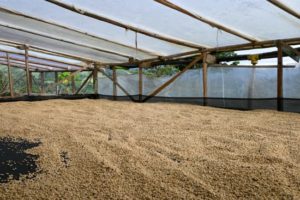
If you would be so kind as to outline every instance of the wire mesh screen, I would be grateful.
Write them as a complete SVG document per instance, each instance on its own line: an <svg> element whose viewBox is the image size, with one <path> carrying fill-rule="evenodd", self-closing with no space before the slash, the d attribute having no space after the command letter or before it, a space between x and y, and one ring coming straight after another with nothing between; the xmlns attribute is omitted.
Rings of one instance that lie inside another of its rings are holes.
<svg viewBox="0 0 300 200"><path fill-rule="evenodd" d="M15 96L20 96L25 95L27 91L26 76L26 71L23 69L12 67L11 70L13 86L13 88Z"/></svg>
<svg viewBox="0 0 300 200"><path fill-rule="evenodd" d="M248 109L277 109L277 71L276 66L271 67L239 68L235 66L230 66L222 67L215 65L208 66L207 88L208 92L207 101L208 105L227 108ZM191 102L203 104L203 83L202 66L198 68L188 70L180 76L173 82L157 94L151 101L166 101ZM300 93L300 68L284 68L283 86L284 94L284 109L290 111L295 111L300 112L300 107L299 103ZM138 68L128 70L120 69L116 69L116 81L131 95L135 96L139 94L139 81ZM143 87L143 96L146 97L175 75L179 71L164 75L157 73L152 74L151 69L143 69L142 85ZM110 78L101 75L99 78L99 95L113 96L113 71L109 69L105 69ZM127 95L116 85L117 91L116 96L121 97Z"/></svg>

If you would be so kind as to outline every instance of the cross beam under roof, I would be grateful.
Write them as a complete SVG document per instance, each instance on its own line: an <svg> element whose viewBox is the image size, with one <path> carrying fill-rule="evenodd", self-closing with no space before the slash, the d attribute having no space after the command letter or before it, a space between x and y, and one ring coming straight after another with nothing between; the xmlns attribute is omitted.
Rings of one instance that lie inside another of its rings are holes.
<svg viewBox="0 0 300 200"><path fill-rule="evenodd" d="M86 10L74 6L74 5L66 3L61 1L55 0L45 0L48 2L56 5L66 9L77 13L83 15L105 22L109 23L113 25L127 29L155 38L172 43L183 46L199 49L208 48L208 46L204 45L200 45L169 36L143 29L118 21L102 15L96 14Z"/></svg>
<svg viewBox="0 0 300 200"><path fill-rule="evenodd" d="M266 0L275 6L290 14L291 15L292 15L297 18L300 19L300 13L298 12L297 12L283 3L277 0Z"/></svg>
<svg viewBox="0 0 300 200"><path fill-rule="evenodd" d="M153 0L155 1L170 8L178 11L196 19L207 24L222 30L226 32L234 35L249 41L251 42L255 42L259 41L258 39L248 34L243 33L240 31L230 28L219 23L208 19L202 16L200 16L197 12L197 14L187 10L179 6L174 4L167 0Z"/></svg>

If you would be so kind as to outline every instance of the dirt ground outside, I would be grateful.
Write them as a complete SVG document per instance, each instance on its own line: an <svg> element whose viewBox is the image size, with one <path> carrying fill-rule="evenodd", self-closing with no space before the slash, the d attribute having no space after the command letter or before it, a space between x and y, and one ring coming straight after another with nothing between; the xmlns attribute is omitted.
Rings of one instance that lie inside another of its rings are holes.
<svg viewBox="0 0 300 200"><path fill-rule="evenodd" d="M11 180L5 183L0 183L0 199L300 199L300 114L261 110L253 111L242 111L205 107L194 105L162 103L148 103L144 104L103 100L86 100L54 100L35 102L0 103L0 138L19 138L40 144L24 151L36 158L38 169L33 176L24 177L19 180Z"/></svg>

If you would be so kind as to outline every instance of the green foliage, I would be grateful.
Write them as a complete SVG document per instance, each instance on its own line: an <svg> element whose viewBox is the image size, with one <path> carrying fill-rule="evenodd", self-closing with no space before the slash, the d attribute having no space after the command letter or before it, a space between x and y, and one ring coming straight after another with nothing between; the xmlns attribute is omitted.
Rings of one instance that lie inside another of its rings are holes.
<svg viewBox="0 0 300 200"><path fill-rule="evenodd" d="M167 76L171 76L180 71L177 67L171 65L167 65L165 66L160 66L143 70L143 74L150 78L159 77Z"/></svg>
<svg viewBox="0 0 300 200"><path fill-rule="evenodd" d="M7 92L8 80L6 70L4 70L4 67L1 67L0 70L0 93L1 95L5 95Z"/></svg>
<svg viewBox="0 0 300 200"><path fill-rule="evenodd" d="M229 51L231 52L219 52L215 54L217 55L215 55L217 59L230 58L232 58L236 56L237 54L233 51ZM229 65L237 65L241 62L238 61L234 61Z"/></svg>

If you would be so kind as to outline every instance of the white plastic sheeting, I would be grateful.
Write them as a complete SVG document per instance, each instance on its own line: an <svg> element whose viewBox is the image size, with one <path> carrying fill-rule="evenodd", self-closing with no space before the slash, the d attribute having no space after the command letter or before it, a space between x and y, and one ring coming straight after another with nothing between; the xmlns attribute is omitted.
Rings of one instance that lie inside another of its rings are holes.
<svg viewBox="0 0 300 200"><path fill-rule="evenodd" d="M196 50L183 44L179 45L169 41L165 41L154 36L157 34L164 37L201 47L220 47L248 43L245 39L218 29L178 11L161 4L153 0L103 0L99 1L89 0L61 0L62 3L73 5L77 8L141 29L155 34L150 36L119 27L115 25L76 13L43 0L0 0L0 7L12 11L18 11L21 16L0 10L0 38L48 49L52 51L73 55L105 63L121 63L128 62L128 56L141 60L160 56L164 56ZM187 1L181 0L169 0L170 2L198 15L241 33L259 41L295 38L300 37L300 20L265 0L191 0ZM295 0L280 0L297 13L300 9L299 2ZM31 33L37 33L43 36L38 36ZM44 22L35 20L41 18ZM53 25L54 23L62 26Z"/></svg>
<svg viewBox="0 0 300 200"><path fill-rule="evenodd" d="M208 68L208 98L229 98L252 99L277 98L277 68L249 68L225 67L214 67L213 65ZM187 71L157 95L161 97L203 97L202 89L202 69L192 69ZM300 98L300 68L284 68L283 75L283 84L284 98ZM126 74L122 73L117 75L117 80L120 85L127 90L130 95L138 95L138 74ZM156 77L150 78L143 74L143 95L146 96L171 78L171 76ZM113 87L112 81L105 77L101 77L98 82L99 86L99 93L103 95L112 95ZM126 96L119 88L117 91L117 96Z"/></svg>
<svg viewBox="0 0 300 200"><path fill-rule="evenodd" d="M170 0L170 2L185 8L214 21L219 22L225 26L230 27L234 29L258 39L259 40L267 40L300 37L300 20L265 0L200 0ZM300 3L296 0L284 0L283 3L288 2L295 5ZM300 4L299 6L294 8L299 10Z"/></svg>

